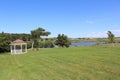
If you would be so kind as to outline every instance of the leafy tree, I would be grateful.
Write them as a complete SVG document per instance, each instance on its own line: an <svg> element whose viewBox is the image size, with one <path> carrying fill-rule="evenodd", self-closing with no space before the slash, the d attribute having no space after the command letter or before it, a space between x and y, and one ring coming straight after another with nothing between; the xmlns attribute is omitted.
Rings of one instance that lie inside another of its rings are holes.
<svg viewBox="0 0 120 80"><path fill-rule="evenodd" d="M109 42L112 43L114 42L114 37L115 37L113 33L110 31L107 32Z"/></svg>
<svg viewBox="0 0 120 80"><path fill-rule="evenodd" d="M39 46L39 40L41 37L42 36L47 36L51 34L50 32L45 31L45 29L39 27L39 28L36 29L31 31L32 41L32 49L33 47L38 48Z"/></svg>
<svg viewBox="0 0 120 80"><path fill-rule="evenodd" d="M71 43L66 35L62 34L63 35L58 34L57 41L56 39L55 44L61 47L69 47L69 46Z"/></svg>
<svg viewBox="0 0 120 80"><path fill-rule="evenodd" d="M5 52L11 51L10 50L9 46L10 42L9 40L6 36L5 38L5 34L3 33L1 34L0 35L0 53Z"/></svg>

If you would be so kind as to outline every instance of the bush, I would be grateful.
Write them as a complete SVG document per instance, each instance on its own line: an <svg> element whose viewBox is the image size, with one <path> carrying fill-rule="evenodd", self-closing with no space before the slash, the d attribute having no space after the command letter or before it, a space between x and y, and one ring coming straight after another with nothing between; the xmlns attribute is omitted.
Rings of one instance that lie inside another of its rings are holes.
<svg viewBox="0 0 120 80"><path fill-rule="evenodd" d="M11 51L10 50L10 45L9 47L10 41L6 40L8 39L4 37L0 37L0 53L7 52Z"/></svg>
<svg viewBox="0 0 120 80"><path fill-rule="evenodd" d="M46 41L48 42L40 42L40 48L54 48L54 44L50 41Z"/></svg>
<svg viewBox="0 0 120 80"><path fill-rule="evenodd" d="M57 41L56 39L55 44L61 47L67 47L68 48L71 43L67 36L63 34L62 35L58 34Z"/></svg>

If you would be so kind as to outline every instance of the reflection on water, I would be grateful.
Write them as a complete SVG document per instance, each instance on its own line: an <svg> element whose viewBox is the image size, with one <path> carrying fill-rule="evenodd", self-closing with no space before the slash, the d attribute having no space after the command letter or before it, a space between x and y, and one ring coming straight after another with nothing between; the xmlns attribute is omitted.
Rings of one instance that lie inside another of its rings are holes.
<svg viewBox="0 0 120 80"><path fill-rule="evenodd" d="M70 46L90 46L98 43L96 42L73 42L73 44L72 42Z"/></svg>

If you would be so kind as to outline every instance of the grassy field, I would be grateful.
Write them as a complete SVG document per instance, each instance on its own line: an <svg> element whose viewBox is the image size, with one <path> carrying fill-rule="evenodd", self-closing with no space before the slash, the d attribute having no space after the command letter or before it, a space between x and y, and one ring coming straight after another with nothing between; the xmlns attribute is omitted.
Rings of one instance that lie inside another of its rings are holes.
<svg viewBox="0 0 120 80"><path fill-rule="evenodd" d="M97 47L77 47L73 48L61 48L45 49L41 49L38 51L30 51L26 54L19 55L1 54L0 55L0 80L120 80L120 47Z"/></svg>

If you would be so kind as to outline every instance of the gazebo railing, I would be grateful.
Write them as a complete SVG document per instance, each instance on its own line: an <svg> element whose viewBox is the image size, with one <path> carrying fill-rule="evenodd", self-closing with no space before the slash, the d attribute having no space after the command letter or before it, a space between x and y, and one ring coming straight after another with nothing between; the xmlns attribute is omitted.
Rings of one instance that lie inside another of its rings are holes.
<svg viewBox="0 0 120 80"><path fill-rule="evenodd" d="M11 50L11 53L18 54L24 53L25 52L20 49L15 49L17 50Z"/></svg>

